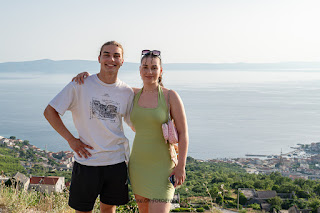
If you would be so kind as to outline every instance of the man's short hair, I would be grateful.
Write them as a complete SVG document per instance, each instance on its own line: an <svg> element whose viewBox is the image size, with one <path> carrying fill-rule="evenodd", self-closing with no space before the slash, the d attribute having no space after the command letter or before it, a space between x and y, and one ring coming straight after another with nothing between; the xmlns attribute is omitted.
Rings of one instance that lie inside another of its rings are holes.
<svg viewBox="0 0 320 213"><path fill-rule="evenodd" d="M110 45L114 45L118 47L122 50L122 57L123 59L124 52L123 48L121 44L115 41L109 41L105 43L101 46L99 57L100 55L101 57L101 53L104 46Z"/></svg>

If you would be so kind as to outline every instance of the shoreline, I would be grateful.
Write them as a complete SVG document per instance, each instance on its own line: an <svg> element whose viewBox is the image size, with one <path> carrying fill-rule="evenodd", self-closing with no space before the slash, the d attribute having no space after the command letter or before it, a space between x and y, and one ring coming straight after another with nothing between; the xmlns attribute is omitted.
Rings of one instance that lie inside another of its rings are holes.
<svg viewBox="0 0 320 213"><path fill-rule="evenodd" d="M297 158L305 158L312 157L310 156L317 154L306 153L306 150L302 149L301 147L307 146L311 146L312 144L316 144L320 143L320 142L313 142L309 143L303 144L297 142L296 147L290 147L291 151L287 152L288 153L272 154L259 154L249 153L244 155L244 157L223 157L213 158L203 159L197 158L191 155L187 155L189 156L200 161L222 160L226 160L245 159L256 158L264 160L269 159L275 158L279 158L280 156L285 157L292 158L296 157ZM30 143L31 146L35 149L39 151L43 151L47 153L58 153L65 152L70 153L70 151L73 155L73 150L66 150L52 151L45 149L41 149L34 145ZM0 135L0 141L4 138L8 139L13 136L11 136L7 138L3 136ZM21 142L26 140L19 139L15 139L21 141ZM319 146L319 152L320 150L320 144ZM0 144L2 144L1 141Z"/></svg>

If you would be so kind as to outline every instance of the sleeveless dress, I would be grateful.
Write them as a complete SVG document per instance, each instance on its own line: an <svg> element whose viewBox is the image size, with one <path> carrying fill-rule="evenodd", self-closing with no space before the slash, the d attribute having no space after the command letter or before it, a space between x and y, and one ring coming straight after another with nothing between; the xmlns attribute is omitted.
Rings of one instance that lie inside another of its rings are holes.
<svg viewBox="0 0 320 213"><path fill-rule="evenodd" d="M168 178L174 167L174 165L170 158L169 151L169 145L165 143L165 140L162 133L162 124L168 121L168 108L160 85L158 88L158 106L155 108L146 108L138 106L138 101L141 95L142 89L137 93L134 99L133 107L130 118L136 131L129 162L129 174L130 180L134 194L142 196L146 198L158 200L168 201L173 198L174 192L174 188L168 179Z"/></svg>

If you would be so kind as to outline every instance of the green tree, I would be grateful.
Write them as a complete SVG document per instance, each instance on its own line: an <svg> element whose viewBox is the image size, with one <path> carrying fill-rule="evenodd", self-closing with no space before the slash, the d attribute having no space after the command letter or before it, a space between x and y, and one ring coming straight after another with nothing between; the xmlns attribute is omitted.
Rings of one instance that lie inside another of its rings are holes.
<svg viewBox="0 0 320 213"><path fill-rule="evenodd" d="M280 186L278 185L273 185L272 190L279 192Z"/></svg>
<svg viewBox="0 0 320 213"><path fill-rule="evenodd" d="M320 207L320 200L316 198L313 198L308 201L308 205L312 210L313 213L316 213L318 208Z"/></svg>
<svg viewBox="0 0 320 213"><path fill-rule="evenodd" d="M284 200L281 206L282 209L286 209L286 210L290 208L290 207L294 205L293 200L285 199L287 200Z"/></svg>
<svg viewBox="0 0 320 213"><path fill-rule="evenodd" d="M213 186L211 190L209 190L209 192L212 198L215 199L218 197L220 191L218 187L217 186Z"/></svg>
<svg viewBox="0 0 320 213"><path fill-rule="evenodd" d="M314 192L319 196L320 196L320 184L317 184L313 189Z"/></svg>
<svg viewBox="0 0 320 213"><path fill-rule="evenodd" d="M11 139L15 140L16 138L16 136L10 136L10 140Z"/></svg>
<svg viewBox="0 0 320 213"><path fill-rule="evenodd" d="M272 207L273 208L277 210L277 211L281 210L281 207L283 202L281 198L277 196L275 197L274 197L268 200L268 203L270 203Z"/></svg>
<svg viewBox="0 0 320 213"><path fill-rule="evenodd" d="M21 150L20 152L19 150L19 156L20 158L24 158L25 156L25 152Z"/></svg>
<svg viewBox="0 0 320 213"><path fill-rule="evenodd" d="M234 182L233 187L234 189L243 188L254 188L254 181L250 180L248 180L244 181Z"/></svg>
<svg viewBox="0 0 320 213"><path fill-rule="evenodd" d="M222 195L220 193L216 199L216 203L220 204L218 205L223 205L223 201L224 203Z"/></svg>
<svg viewBox="0 0 320 213"><path fill-rule="evenodd" d="M24 140L23 143L23 145L29 145L29 140Z"/></svg>
<svg viewBox="0 0 320 213"><path fill-rule="evenodd" d="M245 205L247 202L248 201L244 194L240 192L239 195L239 202L241 205Z"/></svg>
<svg viewBox="0 0 320 213"><path fill-rule="evenodd" d="M264 181L260 180L258 180L254 182L254 185L255 189L264 189Z"/></svg>
<svg viewBox="0 0 320 213"><path fill-rule="evenodd" d="M295 192L299 191L300 190L302 189L297 185L293 184L295 183L288 182L284 182L281 186L280 184L279 192L284 193L290 193L294 191Z"/></svg>
<svg viewBox="0 0 320 213"><path fill-rule="evenodd" d="M293 204L298 205L296 206L300 209L306 209L308 205L307 201L306 200L302 198L297 198L299 199L295 198L293 202Z"/></svg>

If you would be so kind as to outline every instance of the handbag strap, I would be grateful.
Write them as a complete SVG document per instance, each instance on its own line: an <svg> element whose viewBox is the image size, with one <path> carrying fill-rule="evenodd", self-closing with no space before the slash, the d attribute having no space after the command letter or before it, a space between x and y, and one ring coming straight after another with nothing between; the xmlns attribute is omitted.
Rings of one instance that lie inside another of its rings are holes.
<svg viewBox="0 0 320 213"><path fill-rule="evenodd" d="M172 90L169 90L168 93L168 119L171 120L170 106L170 91Z"/></svg>

